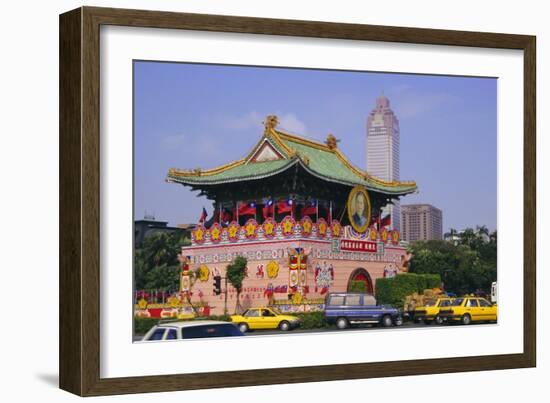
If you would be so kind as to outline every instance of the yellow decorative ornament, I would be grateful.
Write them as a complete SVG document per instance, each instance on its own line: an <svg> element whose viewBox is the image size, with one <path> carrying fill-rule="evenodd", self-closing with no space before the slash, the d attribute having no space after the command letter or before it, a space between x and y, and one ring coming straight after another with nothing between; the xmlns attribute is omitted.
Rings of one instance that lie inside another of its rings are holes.
<svg viewBox="0 0 550 403"><path fill-rule="evenodd" d="M195 240L198 241L202 241L204 236L204 231L200 228L198 228L195 232Z"/></svg>
<svg viewBox="0 0 550 403"><path fill-rule="evenodd" d="M209 270L207 266L205 265L201 265L199 268L198 273L198 277L201 282L204 282L208 281L209 277Z"/></svg>
<svg viewBox="0 0 550 403"><path fill-rule="evenodd" d="M173 296L168 299L168 304L172 307L178 307L180 303L179 299L175 296Z"/></svg>
<svg viewBox="0 0 550 403"><path fill-rule="evenodd" d="M267 271L268 277L272 279L277 277L278 276L279 266L277 262L273 260L271 260L267 265Z"/></svg>
<svg viewBox="0 0 550 403"><path fill-rule="evenodd" d="M146 309L148 304L147 300L145 298L141 298L138 302L138 305L139 309Z"/></svg>
<svg viewBox="0 0 550 403"><path fill-rule="evenodd" d="M254 236L256 230L256 226L252 223L250 223L245 227L247 237L251 237Z"/></svg>
<svg viewBox="0 0 550 403"><path fill-rule="evenodd" d="M238 227L235 225L234 225L229 228L229 237L232 238L236 238L238 230Z"/></svg>
<svg viewBox="0 0 550 403"><path fill-rule="evenodd" d="M271 222L267 222L264 226L265 235L268 236L272 235L274 230L274 224Z"/></svg>
<svg viewBox="0 0 550 403"><path fill-rule="evenodd" d="M293 293L292 300L293 304L300 304L302 302L303 298L301 294L297 293L295 293L294 295Z"/></svg>
<svg viewBox="0 0 550 403"><path fill-rule="evenodd" d="M341 230L341 226L337 223L334 223L332 227L332 232L334 237L339 237L340 235Z"/></svg>
<svg viewBox="0 0 550 403"><path fill-rule="evenodd" d="M319 230L319 234L323 236L326 234L327 227L325 223L324 222L320 222L318 226Z"/></svg>
<svg viewBox="0 0 550 403"><path fill-rule="evenodd" d="M219 228L216 227L211 230L211 239L214 241L219 240L221 232Z"/></svg>
<svg viewBox="0 0 550 403"><path fill-rule="evenodd" d="M285 233L291 233L292 231L293 224L292 223L290 220L288 220L283 223L283 229Z"/></svg>
<svg viewBox="0 0 550 403"><path fill-rule="evenodd" d="M305 220L303 223L303 229L304 233L308 234L311 233L311 229L312 225L310 221L309 220Z"/></svg>

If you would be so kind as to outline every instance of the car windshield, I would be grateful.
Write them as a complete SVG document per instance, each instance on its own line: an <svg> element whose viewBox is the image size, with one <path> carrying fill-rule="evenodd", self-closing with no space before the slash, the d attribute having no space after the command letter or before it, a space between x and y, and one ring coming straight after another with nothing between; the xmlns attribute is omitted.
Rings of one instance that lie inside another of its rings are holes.
<svg viewBox="0 0 550 403"><path fill-rule="evenodd" d="M426 300L424 305L428 307L435 306L436 302L436 300Z"/></svg>
<svg viewBox="0 0 550 403"><path fill-rule="evenodd" d="M234 336L241 336L243 335L235 325L227 323L229 324L221 324L207 325L195 326L187 327L182 329L182 339L203 338L219 337Z"/></svg>
<svg viewBox="0 0 550 403"><path fill-rule="evenodd" d="M460 306L464 300L463 298L458 298L454 299L451 303L451 306Z"/></svg>
<svg viewBox="0 0 550 403"><path fill-rule="evenodd" d="M270 306L270 310L276 315L282 315L282 314L278 309L274 308L271 308Z"/></svg>

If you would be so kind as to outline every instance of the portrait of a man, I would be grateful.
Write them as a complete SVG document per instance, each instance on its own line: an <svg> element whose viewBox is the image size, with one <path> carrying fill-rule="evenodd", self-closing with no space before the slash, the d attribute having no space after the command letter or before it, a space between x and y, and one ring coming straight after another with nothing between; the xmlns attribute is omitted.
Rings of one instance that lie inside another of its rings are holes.
<svg viewBox="0 0 550 403"><path fill-rule="evenodd" d="M350 221L354 229L359 232L364 232L367 228L369 221L370 207L367 193L365 189L361 188L354 188L351 192L349 196L348 202L349 214Z"/></svg>

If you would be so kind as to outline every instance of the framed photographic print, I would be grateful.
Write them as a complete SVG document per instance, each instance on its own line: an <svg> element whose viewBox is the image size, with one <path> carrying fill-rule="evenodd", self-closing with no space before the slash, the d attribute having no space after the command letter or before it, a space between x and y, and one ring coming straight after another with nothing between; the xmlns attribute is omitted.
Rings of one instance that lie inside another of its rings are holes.
<svg viewBox="0 0 550 403"><path fill-rule="evenodd" d="M532 367L536 364L535 281L535 37L519 35L83 7L60 16L60 387L83 396Z"/></svg>

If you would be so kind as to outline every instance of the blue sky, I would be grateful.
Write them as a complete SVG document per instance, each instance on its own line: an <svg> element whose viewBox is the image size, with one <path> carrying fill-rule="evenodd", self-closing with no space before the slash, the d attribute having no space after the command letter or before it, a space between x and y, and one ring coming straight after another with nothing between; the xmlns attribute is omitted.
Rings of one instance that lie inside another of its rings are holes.
<svg viewBox="0 0 550 403"><path fill-rule="evenodd" d="M173 225L197 221L203 206L210 208L212 203L183 186L165 183L164 179L169 168L209 168L243 157L257 142L263 131L262 121L267 114L278 114L280 127L322 142L330 132L340 139L339 147L358 167L366 168L366 119L381 92L388 97L400 123L401 135L401 180L416 180L420 193L402 198L402 204L417 203L430 203L443 210L444 230L485 224L492 230L496 228L497 79L482 78L271 68L152 62L140 62L134 64L135 162L135 219L142 219L145 212Z"/></svg>

